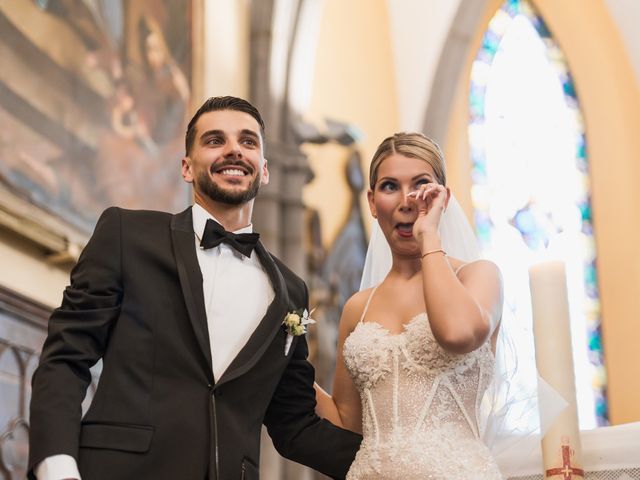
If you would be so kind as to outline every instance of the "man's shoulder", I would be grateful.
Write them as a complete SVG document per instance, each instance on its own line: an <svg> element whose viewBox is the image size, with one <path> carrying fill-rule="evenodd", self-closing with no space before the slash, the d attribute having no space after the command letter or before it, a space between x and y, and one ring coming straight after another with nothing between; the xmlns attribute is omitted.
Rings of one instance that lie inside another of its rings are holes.
<svg viewBox="0 0 640 480"><path fill-rule="evenodd" d="M111 206L104 210L100 216L99 221L117 218L121 222L131 225L139 225L143 226L158 225L167 225L171 223L172 219L178 215L186 214L186 210L177 214L163 211L148 210L142 209L128 209L116 206Z"/></svg>
<svg viewBox="0 0 640 480"><path fill-rule="evenodd" d="M128 237L137 237L146 238L150 235L158 235L170 229L173 219L179 217L184 220L186 211L176 215L171 213L162 211L125 209L117 206L112 206L103 211L98 220L94 231L94 235L100 232L107 232L120 231ZM190 215L188 220L182 222L191 225Z"/></svg>
<svg viewBox="0 0 640 480"><path fill-rule="evenodd" d="M144 219L148 218L161 220L159 219L167 220L172 218L174 214L168 212L151 210L137 209L128 209L116 206L111 206L104 210L101 216L110 215L115 215L129 219Z"/></svg>

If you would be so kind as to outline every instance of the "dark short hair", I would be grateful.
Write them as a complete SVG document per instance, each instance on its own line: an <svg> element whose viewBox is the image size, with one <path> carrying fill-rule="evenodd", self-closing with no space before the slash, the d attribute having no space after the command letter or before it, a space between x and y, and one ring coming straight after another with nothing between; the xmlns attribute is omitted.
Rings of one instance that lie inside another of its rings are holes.
<svg viewBox="0 0 640 480"><path fill-rule="evenodd" d="M185 137L185 151L188 156L195 140L196 132L196 124L201 115L205 113L215 111L230 110L243 112L252 116L258 123L260 127L260 131L263 141L265 137L265 125L260 113L251 103L241 98L230 96L220 96L218 97L211 97L204 102L191 119L188 125Z"/></svg>

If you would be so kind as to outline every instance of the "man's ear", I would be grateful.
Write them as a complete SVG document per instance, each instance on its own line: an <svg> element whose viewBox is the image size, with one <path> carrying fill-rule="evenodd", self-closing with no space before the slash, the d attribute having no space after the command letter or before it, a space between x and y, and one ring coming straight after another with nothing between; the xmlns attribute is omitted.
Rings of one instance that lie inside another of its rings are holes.
<svg viewBox="0 0 640 480"><path fill-rule="evenodd" d="M377 212L374 203L374 195L373 191L369 189L367 192L367 197L369 205L371 215L375 218L377 218Z"/></svg>
<svg viewBox="0 0 640 480"><path fill-rule="evenodd" d="M261 180L261 184L266 185L269 183L269 178L268 161L265 157L264 159L264 163L262 167Z"/></svg>
<svg viewBox="0 0 640 480"><path fill-rule="evenodd" d="M184 181L188 183L193 183L194 180L191 165L191 158L187 156L182 158L181 163L181 173Z"/></svg>

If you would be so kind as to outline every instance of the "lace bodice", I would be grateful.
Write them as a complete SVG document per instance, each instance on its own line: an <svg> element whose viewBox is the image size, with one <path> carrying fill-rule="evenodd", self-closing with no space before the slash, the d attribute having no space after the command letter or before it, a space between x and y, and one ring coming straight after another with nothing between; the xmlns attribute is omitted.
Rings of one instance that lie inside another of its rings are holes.
<svg viewBox="0 0 640 480"><path fill-rule="evenodd" d="M478 431L481 398L492 378L494 363L489 341L473 352L465 354L451 353L440 347L433 336L426 313L422 313L411 320L401 334L392 334L378 323L360 322L344 343L344 357L346 366L361 396L363 428L363 444L347 476L347 480L380 479L501 479L499 472Z"/></svg>

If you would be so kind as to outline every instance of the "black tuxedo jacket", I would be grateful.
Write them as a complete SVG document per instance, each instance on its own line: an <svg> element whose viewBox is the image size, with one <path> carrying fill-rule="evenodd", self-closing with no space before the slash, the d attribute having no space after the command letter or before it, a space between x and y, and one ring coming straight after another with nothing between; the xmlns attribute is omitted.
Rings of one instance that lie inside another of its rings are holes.
<svg viewBox="0 0 640 480"><path fill-rule="evenodd" d="M48 455L67 454L77 459L83 480L206 480L258 479L260 429L263 422L281 455L337 478L344 477L362 438L341 429L315 416L314 371L306 359L308 352L305 338L296 336L287 356L283 355L286 335L281 325L286 313L308 305L306 284L258 244L257 252L275 290L275 298L249 340L219 380L213 377L201 273L196 255L191 208L179 214L111 208L103 213L71 276L71 285L65 289L61 306L52 313L40 363L33 377L29 471ZM103 358L103 372L93 402L83 419L80 405L91 379L89 368ZM239 290L237 301L252 301Z"/></svg>

